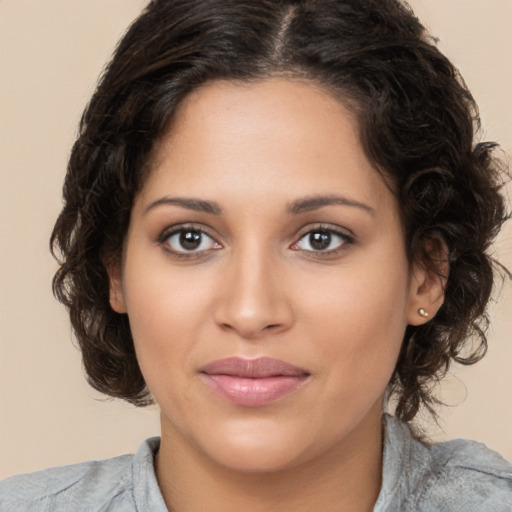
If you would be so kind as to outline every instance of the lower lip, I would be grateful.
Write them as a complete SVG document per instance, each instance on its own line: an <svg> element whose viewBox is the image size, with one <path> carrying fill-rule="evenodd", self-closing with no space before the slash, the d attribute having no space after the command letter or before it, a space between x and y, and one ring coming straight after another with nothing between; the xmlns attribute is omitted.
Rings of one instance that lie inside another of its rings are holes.
<svg viewBox="0 0 512 512"><path fill-rule="evenodd" d="M261 378L244 378L235 376L202 374L209 386L217 393L238 405L253 407L265 405L269 404L293 392L302 386L308 378L308 375L300 376L277 376Z"/></svg>

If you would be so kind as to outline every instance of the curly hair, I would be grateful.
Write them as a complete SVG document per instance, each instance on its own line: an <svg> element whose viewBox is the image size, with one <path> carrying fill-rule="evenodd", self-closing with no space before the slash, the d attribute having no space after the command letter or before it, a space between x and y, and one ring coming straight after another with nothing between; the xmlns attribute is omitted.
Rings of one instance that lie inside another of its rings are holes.
<svg viewBox="0 0 512 512"><path fill-rule="evenodd" d="M53 282L54 294L68 309L90 384L99 391L144 406L152 400L138 365L127 316L114 312L109 305L109 265L120 259L133 201L151 167L151 151L157 141L167 133L174 112L185 96L205 82L217 79L244 81L260 80L277 75L307 79L328 89L357 115L362 146L375 168L389 179L399 199L409 260L419 262L440 273L439 250L426 250L425 241L448 248L450 271L444 303L435 317L422 326L408 326L389 388L396 400L396 416L404 421L412 420L422 405L432 412L436 401L431 385L445 375L452 360L469 365L479 360L486 351L487 306L495 280L494 261L486 252L507 216L500 188L505 174L493 152L495 143L475 142L480 120L475 102L455 67L445 58L407 4L396 0L153 0L123 36L82 118L77 140L73 146L63 190L64 206L54 228L50 244L61 263Z"/></svg>

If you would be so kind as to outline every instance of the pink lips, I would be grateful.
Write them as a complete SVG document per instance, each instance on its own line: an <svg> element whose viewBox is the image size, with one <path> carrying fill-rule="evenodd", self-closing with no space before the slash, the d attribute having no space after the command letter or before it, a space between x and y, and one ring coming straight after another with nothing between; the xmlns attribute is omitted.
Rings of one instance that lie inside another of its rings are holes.
<svg viewBox="0 0 512 512"><path fill-rule="evenodd" d="M213 362L203 367L200 371L207 383L215 391L222 396L239 405L248 406L262 406L275 401L299 388L309 378L309 373L305 370L277 359L270 358L246 359L234 357Z"/></svg>

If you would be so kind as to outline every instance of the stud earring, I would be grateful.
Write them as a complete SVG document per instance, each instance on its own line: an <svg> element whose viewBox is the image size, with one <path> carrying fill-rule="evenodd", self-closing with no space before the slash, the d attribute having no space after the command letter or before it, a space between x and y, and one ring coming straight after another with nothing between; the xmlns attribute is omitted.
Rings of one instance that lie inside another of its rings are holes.
<svg viewBox="0 0 512 512"><path fill-rule="evenodd" d="M423 308L419 308L418 310L418 314L423 317L425 318L429 317L429 313Z"/></svg>

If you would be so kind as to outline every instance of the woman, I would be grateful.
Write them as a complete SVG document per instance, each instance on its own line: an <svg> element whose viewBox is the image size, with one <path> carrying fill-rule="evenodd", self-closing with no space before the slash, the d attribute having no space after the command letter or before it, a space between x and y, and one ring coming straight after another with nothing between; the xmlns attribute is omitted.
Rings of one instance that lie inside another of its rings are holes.
<svg viewBox="0 0 512 512"><path fill-rule="evenodd" d="M411 12L397 1L160 1L152 2L123 38L85 113L70 160L64 191L65 206L54 228L52 243L63 261L54 281L55 294L68 308L90 382L98 390L142 406L155 400L161 409L162 438L145 441L136 456L86 463L6 480L0 488L1 510L357 510L509 510L512 503L512 467L496 454L475 443L456 441L431 446L418 440L411 423L422 405L433 412L432 384L445 373L452 360L474 363L485 353L485 310L493 284L493 260L485 253L505 218L500 169L491 143L475 144L476 106L452 65L435 47ZM389 407L395 418L382 414Z"/></svg>

